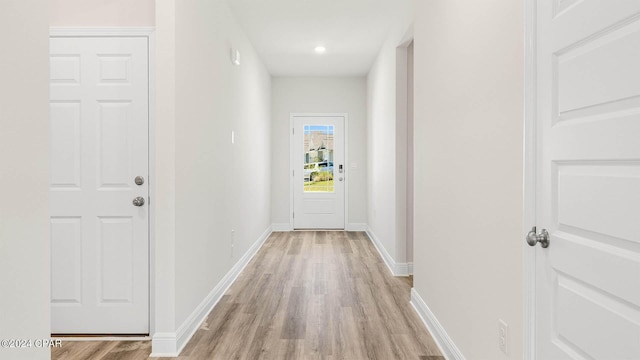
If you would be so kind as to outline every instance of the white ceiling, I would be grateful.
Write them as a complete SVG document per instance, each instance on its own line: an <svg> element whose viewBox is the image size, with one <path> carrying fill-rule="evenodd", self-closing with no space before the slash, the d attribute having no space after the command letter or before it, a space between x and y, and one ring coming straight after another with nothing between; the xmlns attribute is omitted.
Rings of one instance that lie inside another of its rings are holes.
<svg viewBox="0 0 640 360"><path fill-rule="evenodd" d="M227 0L237 19L272 75L277 76L354 76L367 74L388 34L392 24L401 13L407 9L411 0ZM320 44L328 48L324 54L319 55L314 52L314 48Z"/></svg>

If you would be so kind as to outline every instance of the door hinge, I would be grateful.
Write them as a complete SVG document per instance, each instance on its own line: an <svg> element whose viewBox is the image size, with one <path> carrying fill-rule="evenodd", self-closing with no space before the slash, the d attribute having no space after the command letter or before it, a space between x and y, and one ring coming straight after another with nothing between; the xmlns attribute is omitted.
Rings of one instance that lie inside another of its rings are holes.
<svg viewBox="0 0 640 360"><path fill-rule="evenodd" d="M295 218L295 212L293 212L292 217Z"/></svg>
<svg viewBox="0 0 640 360"><path fill-rule="evenodd" d="M292 170L292 176L296 177L295 176L295 170Z"/></svg>
<svg viewBox="0 0 640 360"><path fill-rule="evenodd" d="M292 128L292 135L295 135L295 128Z"/></svg>

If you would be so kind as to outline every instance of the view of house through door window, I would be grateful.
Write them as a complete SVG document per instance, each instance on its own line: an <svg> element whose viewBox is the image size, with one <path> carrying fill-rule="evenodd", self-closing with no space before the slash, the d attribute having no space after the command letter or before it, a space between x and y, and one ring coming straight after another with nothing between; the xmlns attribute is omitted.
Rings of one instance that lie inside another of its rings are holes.
<svg viewBox="0 0 640 360"><path fill-rule="evenodd" d="M304 191L307 192L334 192L334 125L304 125Z"/></svg>

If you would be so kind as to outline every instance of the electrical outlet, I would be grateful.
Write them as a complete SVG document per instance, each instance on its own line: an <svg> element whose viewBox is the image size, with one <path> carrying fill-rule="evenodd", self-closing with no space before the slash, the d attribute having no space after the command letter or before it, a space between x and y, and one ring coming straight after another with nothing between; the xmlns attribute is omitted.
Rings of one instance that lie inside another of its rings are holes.
<svg viewBox="0 0 640 360"><path fill-rule="evenodd" d="M498 336L499 334L498 341L499 348L504 354L508 354L508 325L502 319L498 319Z"/></svg>

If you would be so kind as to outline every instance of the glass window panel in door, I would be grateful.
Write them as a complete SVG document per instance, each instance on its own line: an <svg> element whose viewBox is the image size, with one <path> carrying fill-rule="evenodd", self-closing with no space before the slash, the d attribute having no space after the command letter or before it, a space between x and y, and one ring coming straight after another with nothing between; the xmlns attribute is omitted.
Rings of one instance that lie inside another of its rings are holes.
<svg viewBox="0 0 640 360"><path fill-rule="evenodd" d="M304 133L303 148L304 157L303 161L304 165L303 171L304 177L304 192L334 192L334 168L333 164L334 152L334 125L304 125Z"/></svg>

